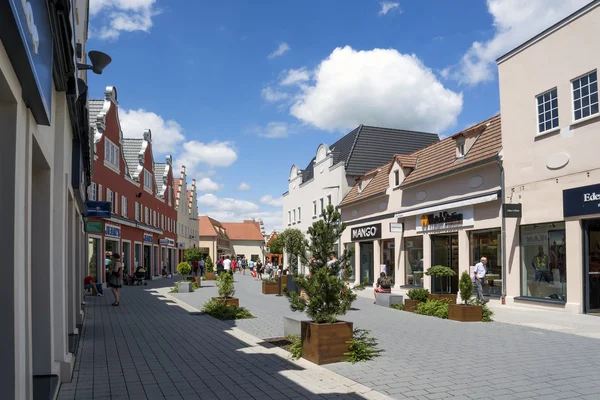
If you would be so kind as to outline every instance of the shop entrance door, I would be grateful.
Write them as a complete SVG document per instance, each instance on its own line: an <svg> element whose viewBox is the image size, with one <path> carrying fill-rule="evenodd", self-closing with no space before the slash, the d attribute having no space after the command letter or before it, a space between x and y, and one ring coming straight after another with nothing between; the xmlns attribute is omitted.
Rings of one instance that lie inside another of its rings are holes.
<svg viewBox="0 0 600 400"><path fill-rule="evenodd" d="M586 288L587 296L587 313L600 314L600 220L592 220L586 222L586 236L587 258L586 274L587 276Z"/></svg>
<svg viewBox="0 0 600 400"><path fill-rule="evenodd" d="M144 267L146 270L146 279L151 279L152 277L151 253L151 246L144 245L143 254L143 263Z"/></svg>
<svg viewBox="0 0 600 400"><path fill-rule="evenodd" d="M366 279L369 284L373 284L374 280L373 278L374 246L374 242L360 242L360 282L362 282Z"/></svg>
<svg viewBox="0 0 600 400"><path fill-rule="evenodd" d="M432 249L433 253L432 260L432 266L439 265L446 266L452 269L457 274L449 279L445 277L432 278L432 293L438 293L442 292L455 294L458 293L458 266L459 262L458 255L458 234L449 234L447 235L438 235L432 236Z"/></svg>

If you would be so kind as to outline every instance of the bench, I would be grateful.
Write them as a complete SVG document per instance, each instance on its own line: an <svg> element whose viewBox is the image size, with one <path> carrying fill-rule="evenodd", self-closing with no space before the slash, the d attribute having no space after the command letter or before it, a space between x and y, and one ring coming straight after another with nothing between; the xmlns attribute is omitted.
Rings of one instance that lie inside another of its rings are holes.
<svg viewBox="0 0 600 400"><path fill-rule="evenodd" d="M295 335L301 335L301 321L307 319L304 317L299 317L293 316L291 317L287 316L283 316L284 330L284 336Z"/></svg>
<svg viewBox="0 0 600 400"><path fill-rule="evenodd" d="M399 304L399 305L403 304L403 297L404 296L390 293L376 293L376 305L387 307L389 308L392 304Z"/></svg>

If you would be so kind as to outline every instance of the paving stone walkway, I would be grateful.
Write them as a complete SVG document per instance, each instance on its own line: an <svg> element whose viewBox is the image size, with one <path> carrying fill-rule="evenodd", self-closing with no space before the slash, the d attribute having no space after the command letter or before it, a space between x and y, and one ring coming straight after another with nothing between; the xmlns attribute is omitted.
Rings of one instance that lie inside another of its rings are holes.
<svg viewBox="0 0 600 400"><path fill-rule="evenodd" d="M371 330L385 352L376 360L359 364L339 363L325 366L330 370L397 399L531 399L542 400L565 399L600 399L600 382L597 378L600 367L600 340L580 336L510 324L496 323L461 323L403 312L374 305L370 299L360 298L355 302L355 309L342 318L354 322L354 327ZM287 298L261 294L260 283L250 277L236 274L236 293L241 305L248 308L258 319L230 322L233 326L260 338L283 336L282 316L298 314L290 311ZM213 282L205 282L203 288L191 294L175 294L177 298L197 308L217 292Z"/></svg>
<svg viewBox="0 0 600 400"><path fill-rule="evenodd" d="M105 290L105 297L86 297L87 311L79 345L73 380L60 387L59 400L87 399L276 399L386 399L390 398L339 375L303 360L291 361L284 350L267 345L245 332L234 327L234 323L221 321L204 314L192 315L185 309L157 294L165 285L172 285L173 281L159 280L146 287L123 287L120 307L112 307L112 295ZM216 293L215 287L198 290L195 295L202 296L211 291ZM261 323L267 326L275 322L274 316L272 321L265 318Z"/></svg>

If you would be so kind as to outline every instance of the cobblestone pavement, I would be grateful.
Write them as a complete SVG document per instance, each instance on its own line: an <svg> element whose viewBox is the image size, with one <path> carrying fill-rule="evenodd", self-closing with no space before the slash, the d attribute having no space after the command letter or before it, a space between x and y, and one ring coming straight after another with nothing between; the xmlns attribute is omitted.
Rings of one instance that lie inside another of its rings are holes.
<svg viewBox="0 0 600 400"><path fill-rule="evenodd" d="M385 352L377 360L356 364L344 363L330 364L326 368L397 399L537 399L542 400L565 399L600 399L600 382L597 378L600 367L600 340L523 326L499 323L462 323L407 313L374 305L371 299L359 298L354 304L355 309L341 319L354 322L355 328L370 329ZM236 274L236 293L241 305L248 308L258 318L233 322L237 328L261 338L283 336L282 315L293 315L286 298L261 294L260 283L250 277ZM191 294L176 294L177 298L198 307L209 297L215 294L214 282L205 282L205 287Z"/></svg>
<svg viewBox="0 0 600 400"><path fill-rule="evenodd" d="M59 400L86 399L277 399L385 399L390 398L339 375L303 360L291 361L284 350L267 345L228 323L203 314L194 315L153 291L174 283L160 280L151 283L146 287L123 287L120 307L112 307L112 295L106 291L105 297L86 297L87 311L81 335L72 383L61 384ZM213 291L214 287L197 291L198 296ZM265 319L262 324L273 324Z"/></svg>

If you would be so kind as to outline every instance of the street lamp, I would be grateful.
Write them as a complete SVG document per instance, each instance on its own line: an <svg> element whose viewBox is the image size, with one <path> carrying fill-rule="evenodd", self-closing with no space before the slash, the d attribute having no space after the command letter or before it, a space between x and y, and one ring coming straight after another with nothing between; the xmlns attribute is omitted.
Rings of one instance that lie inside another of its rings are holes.
<svg viewBox="0 0 600 400"><path fill-rule="evenodd" d="M105 53L98 51L91 51L88 53L88 57L92 65L77 63L77 68L80 70L91 70L97 74L102 74L103 69L110 64L112 60L110 56Z"/></svg>

